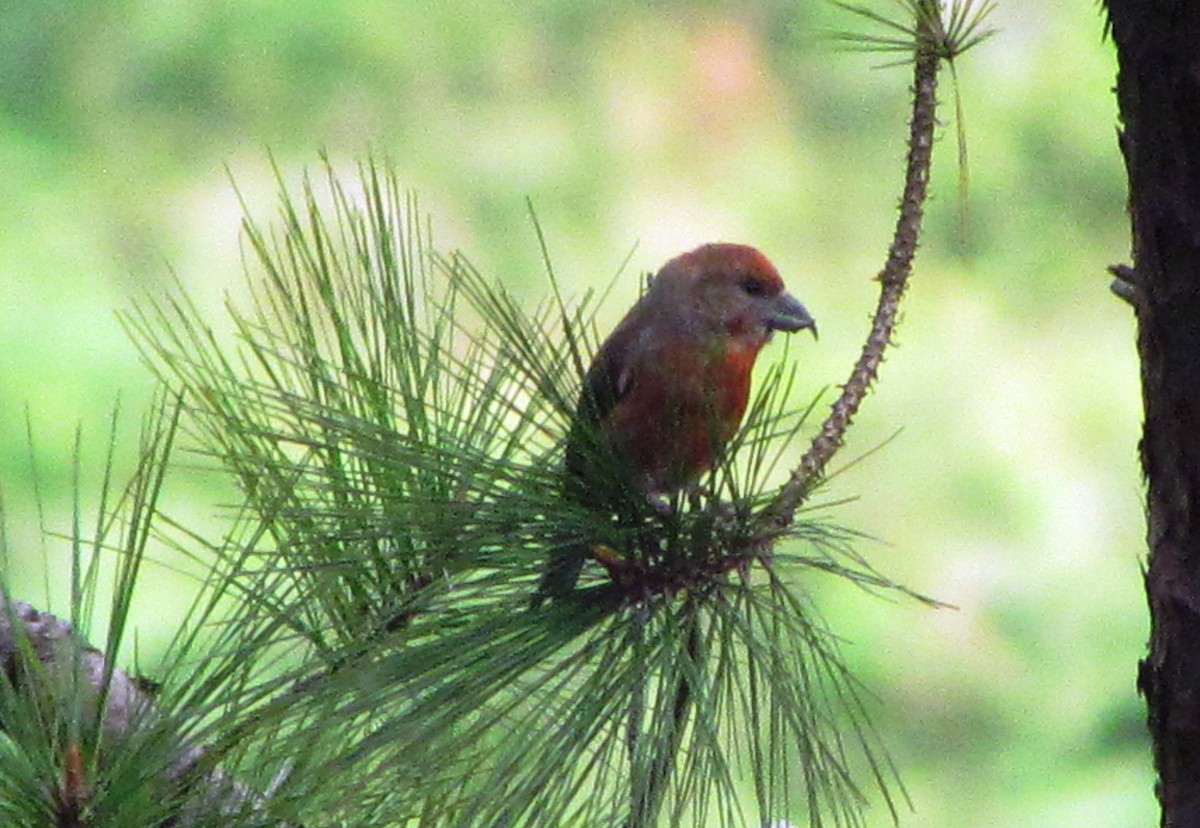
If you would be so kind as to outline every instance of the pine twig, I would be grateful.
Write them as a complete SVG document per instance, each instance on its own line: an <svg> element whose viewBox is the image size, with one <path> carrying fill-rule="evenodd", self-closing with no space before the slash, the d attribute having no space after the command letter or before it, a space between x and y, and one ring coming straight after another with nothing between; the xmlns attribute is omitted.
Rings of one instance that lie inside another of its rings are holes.
<svg viewBox="0 0 1200 828"><path fill-rule="evenodd" d="M826 467L843 443L845 434L877 375L896 326L900 304L910 276L920 234L930 172L936 117L938 71L942 57L937 47L936 18L921 17L914 71L913 101L904 189L897 221L887 260L877 278L882 286L871 329L858 359L842 392L809 448L764 515L768 529L778 531L791 524L797 511L824 476Z"/></svg>
<svg viewBox="0 0 1200 828"><path fill-rule="evenodd" d="M123 735L151 724L155 718L154 692L145 686L145 682L121 669L112 668L103 652L86 643L71 623L0 593L0 674L6 676L10 689L24 681L54 682L61 690L75 681L65 671L78 670L80 684L102 701L102 731L109 736ZM186 827L202 817L206 825L215 813L234 815L264 810L267 798L218 769L204 769L206 752L203 747L181 745L165 775L174 784L203 785L205 790L181 810L175 824ZM82 778L77 746L71 746L65 757L66 766L59 807L76 806L81 791L86 791L86 781Z"/></svg>

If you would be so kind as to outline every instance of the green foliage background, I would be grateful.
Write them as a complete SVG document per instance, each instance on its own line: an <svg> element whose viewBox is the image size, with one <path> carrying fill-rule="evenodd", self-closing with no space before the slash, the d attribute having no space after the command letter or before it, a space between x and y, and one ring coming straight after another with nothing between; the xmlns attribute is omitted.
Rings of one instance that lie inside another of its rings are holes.
<svg viewBox="0 0 1200 828"><path fill-rule="evenodd" d="M673 254L707 240L738 240L762 247L821 322L821 342L787 349L803 365L797 405L844 377L865 332L899 186L908 70L871 68L891 58L836 52L829 32L862 23L826 3L370 1L327 3L265 0L237 3L36 0L0 6L0 379L0 468L15 593L48 609L64 609L66 556L39 536L25 419L28 408L47 526L68 527L71 440L79 423L97 476L114 395L122 395L121 428L132 435L152 384L113 312L170 289L172 269L219 328L225 296L244 297L238 239L239 207L222 165L227 164L259 218L269 219L276 203L267 150L295 180L323 146L348 173L368 152L387 157L433 215L437 245L458 248L531 299L547 289L523 199L532 197L566 289L605 286L634 245L633 270L652 270ZM1138 568L1143 533L1135 447L1140 416L1131 311L1107 293L1106 264L1128 257L1123 172L1114 139L1113 58L1092 0L1006 0L993 18L1002 33L966 57L960 68L971 156L969 198L959 202L952 135L947 131L935 161L935 196L899 341L843 455L843 462L899 437L834 480L828 496L858 498L840 509L841 521L878 539L862 549L882 572L960 609L883 602L836 583L813 584L831 624L848 638L847 655L881 699L876 712L917 809L903 824L930 826L1148 824L1154 811L1142 707L1132 688L1147 629ZM135 614L140 658L149 665L184 610L192 581L173 561L147 572ZM175 516L214 524L229 489L187 469L177 472ZM614 323L638 290L632 270L615 287L601 315Z"/></svg>

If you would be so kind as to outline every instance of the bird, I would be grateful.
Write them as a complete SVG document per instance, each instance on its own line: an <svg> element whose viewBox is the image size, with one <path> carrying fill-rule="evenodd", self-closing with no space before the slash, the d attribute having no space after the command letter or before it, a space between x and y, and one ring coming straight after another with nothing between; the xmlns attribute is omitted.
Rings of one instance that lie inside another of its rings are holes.
<svg viewBox="0 0 1200 828"><path fill-rule="evenodd" d="M619 513L637 501L654 503L690 488L718 462L741 423L748 404L754 362L775 331L793 332L808 329L816 336L816 323L804 305L788 292L777 269L761 251L745 244L709 243L671 259L651 278L645 291L596 352L585 375L566 437L563 490L567 498L599 513ZM552 553L530 606L536 608L547 598L562 599L573 590L589 551L588 545L565 544Z"/></svg>

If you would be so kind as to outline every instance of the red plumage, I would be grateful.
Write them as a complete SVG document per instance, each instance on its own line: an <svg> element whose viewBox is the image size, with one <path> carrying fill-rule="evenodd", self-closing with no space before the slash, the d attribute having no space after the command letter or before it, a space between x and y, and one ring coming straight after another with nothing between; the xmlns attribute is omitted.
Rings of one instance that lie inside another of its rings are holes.
<svg viewBox="0 0 1200 828"><path fill-rule="evenodd" d="M586 375L566 445L566 490L570 496L597 510L610 511L627 497L657 497L691 486L716 463L741 422L748 403L754 361L775 330L795 331L816 326L805 308L787 292L775 267L754 247L725 243L705 245L668 261L650 283L648 289L600 347ZM587 551L552 560L533 603L537 605L545 595L560 595L572 589Z"/></svg>

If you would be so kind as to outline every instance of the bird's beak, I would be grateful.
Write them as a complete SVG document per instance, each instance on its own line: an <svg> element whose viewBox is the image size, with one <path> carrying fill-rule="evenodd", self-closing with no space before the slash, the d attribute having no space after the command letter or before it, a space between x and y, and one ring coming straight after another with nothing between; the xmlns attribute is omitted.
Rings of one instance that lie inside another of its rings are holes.
<svg viewBox="0 0 1200 828"><path fill-rule="evenodd" d="M772 307L767 320L768 327L772 330L778 330L786 332L795 332L806 328L811 330L815 338L817 338L817 329L815 321L804 306L788 292L783 291L772 299Z"/></svg>

